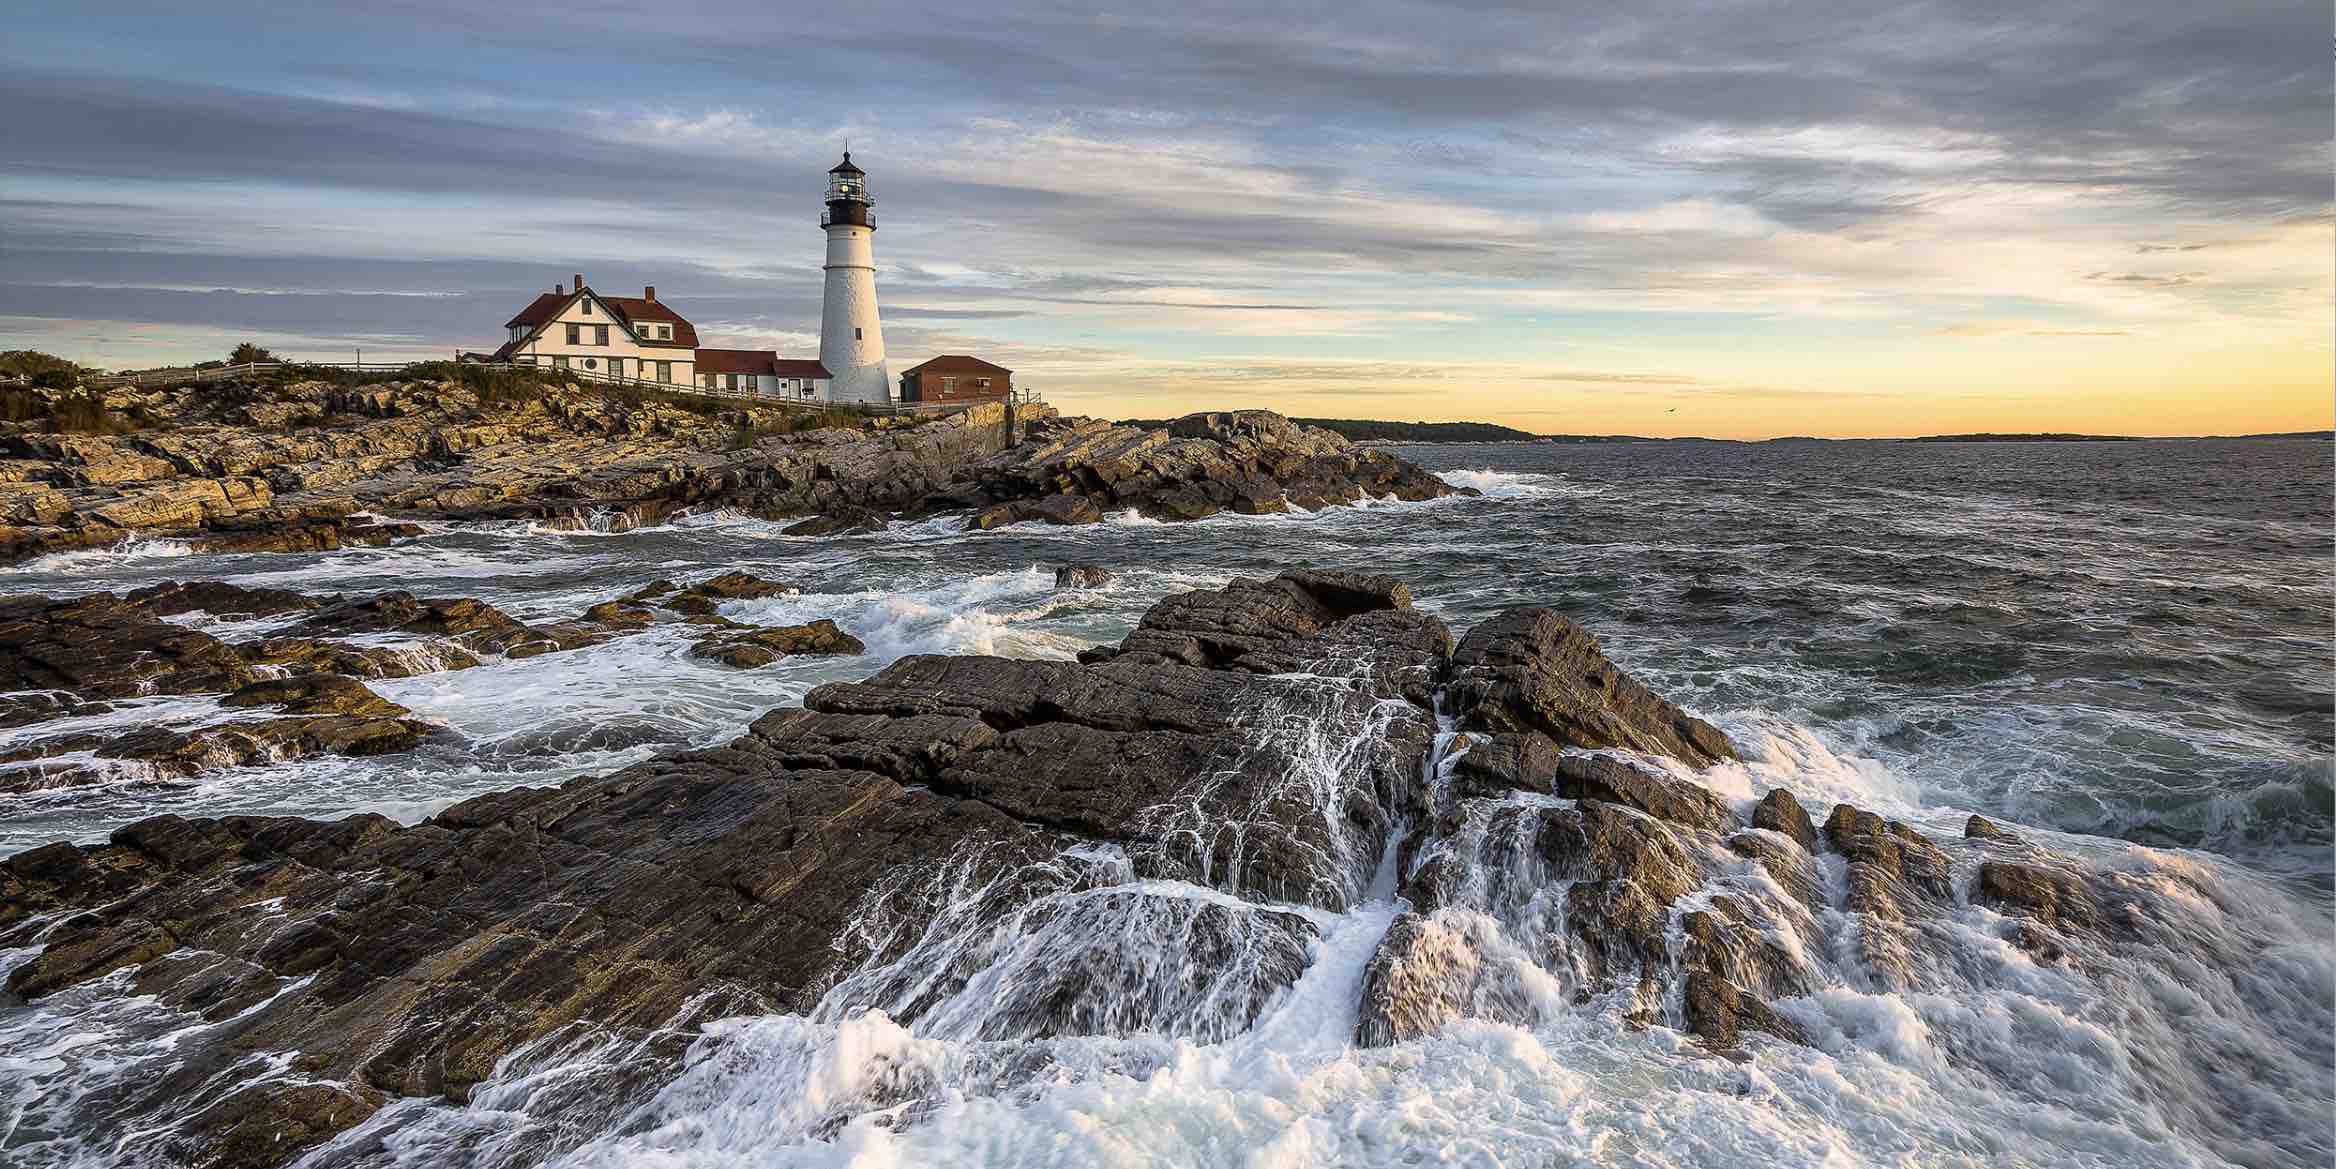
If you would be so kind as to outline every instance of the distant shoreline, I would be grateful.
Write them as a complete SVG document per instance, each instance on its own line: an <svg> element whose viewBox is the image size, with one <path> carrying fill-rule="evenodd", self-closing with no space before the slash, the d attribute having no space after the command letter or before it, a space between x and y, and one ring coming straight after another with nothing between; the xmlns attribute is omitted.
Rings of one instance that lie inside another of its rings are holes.
<svg viewBox="0 0 2336 1169"><path fill-rule="evenodd" d="M1357 419L1293 418L1295 422L1331 430L1355 442L1379 445L1475 445L1525 443L1588 445L1656 443L1721 443L1749 445L1798 442L1997 443L2289 440L2336 441L2336 430L2256 433L2235 435L2159 436L2102 435L2061 432L1981 432L1898 438L1822 438L1811 436L1787 436L1765 439L1731 439L1690 436L1667 438L1636 435L1538 434L1499 424L1467 421L1434 422ZM1130 420L1122 424L1149 428L1167 425L1166 420Z"/></svg>
<svg viewBox="0 0 2336 1169"><path fill-rule="evenodd" d="M2336 431L2301 431L2231 435L2141 436L2061 434L1974 434L1925 436L1905 438L1823 438L1811 436L1792 436L1764 439L1732 439L1691 436L1669 438L1619 435L1531 435L1512 439L1362 438L1354 440L1380 445L1494 445L1512 443L1541 443L1557 445L1699 444L1760 445L1787 443L1850 443L1937 444L2100 443L2235 441L2336 441Z"/></svg>

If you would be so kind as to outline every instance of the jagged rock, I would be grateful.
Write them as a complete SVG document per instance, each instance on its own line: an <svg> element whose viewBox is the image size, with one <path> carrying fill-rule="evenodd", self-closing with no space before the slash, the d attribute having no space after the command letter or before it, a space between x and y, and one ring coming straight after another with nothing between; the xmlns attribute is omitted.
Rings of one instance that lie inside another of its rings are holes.
<svg viewBox="0 0 2336 1169"><path fill-rule="evenodd" d="M160 693L222 693L251 681L251 669L236 650L208 634L163 621L149 609L105 592L61 601L25 596L0 598L0 690L62 690L92 698L121 698Z"/></svg>
<svg viewBox="0 0 2336 1169"><path fill-rule="evenodd" d="M1073 564L1058 567L1055 574L1054 587L1059 590L1100 588L1110 583L1116 575L1109 569L1091 564Z"/></svg>
<svg viewBox="0 0 2336 1169"><path fill-rule="evenodd" d="M157 616L170 616L199 611L222 617L264 617L316 609L339 598L317 598L289 590L245 587L222 581L165 582L135 590L125 595L127 601L141 605Z"/></svg>
<svg viewBox="0 0 2336 1169"><path fill-rule="evenodd" d="M2102 917L2092 897L2081 881L2044 865L1989 860L1980 865L1972 896L1975 901L2021 913L2054 928L2092 928Z"/></svg>
<svg viewBox="0 0 2336 1169"><path fill-rule="evenodd" d="M1723 733L1649 691L1606 660L1593 637L1572 622L1547 608L1511 609L1473 628L1455 651L1455 672L1448 691L1463 725L1498 731L1540 731L1563 746L1589 748L1616 747L1673 757L1696 766L1738 757Z"/></svg>
<svg viewBox="0 0 2336 1169"><path fill-rule="evenodd" d="M1295 571L1162 600L1121 644L1085 663L910 655L862 681L825 684L721 747L673 752L608 775L482 795L409 827L381 818L153 817L95 846L52 845L0 862L0 948L27 947L8 989L35 998L119 971L125 987L234 1028L188 1030L190 1066L256 1052L298 1052L301 1076L208 1101L157 1139L280 1165L400 1095L462 1098L518 1047L578 1024L620 1037L689 1036L710 1017L874 1010L983 1041L1144 1032L1205 1044L1245 1030L1305 969L1323 914L1357 906L1386 856L1406 902L1363 971L1356 1038L1376 1044L1421 1036L1462 1017L1532 1025L1570 1008L1681 1028L1723 1053L1757 1029L1790 1043L1805 1037L1769 1004L1814 990L1802 952L1866 964L1874 986L1912 986L1941 973L1929 918L1958 912L1946 850L1908 827L1842 804L1810 840L1847 866L1847 927L1819 891L1819 858L1798 842L1790 796L1765 798L1744 830L1717 796L1648 764L1573 751L1550 727L1692 741L1639 687L1562 636L1533 637L1507 614L1460 642L1385 577ZM2122 886L2039 850L1955 844L1985 858L1970 896L2018 917L2013 940L2042 956L2080 930L2102 939L2150 924ZM337 712L155 735L145 756L172 765L245 749L232 735L274 748L364 750L372 708L353 680L269 680L232 700ZM504 628L479 611L373 598L309 611L478 632ZM1434 696L1468 682L1450 786L1433 780ZM47 620L51 601L0 599L10 620ZM1596 677L1607 708L1548 674ZM125 617L124 601L104 597L74 614ZM646 1061L678 1069L682 1042Z"/></svg>
<svg viewBox="0 0 2336 1169"><path fill-rule="evenodd" d="M596 624L622 628L641 628L653 622L653 615L644 607L625 601L610 601L593 605L584 612L582 620Z"/></svg>
<svg viewBox="0 0 2336 1169"><path fill-rule="evenodd" d="M1855 939L1857 951L1880 984L1895 987L1912 986L1917 979L1919 956L1906 923L1926 905L1952 901L1948 858L1937 846L1908 826L1844 804L1836 804L1824 827L1824 840L1847 859L1847 894L1843 907L1865 917Z"/></svg>
<svg viewBox="0 0 2336 1169"><path fill-rule="evenodd" d="M1365 970L1354 1041L1363 1046L1384 1046L1425 1036L1469 1012L1471 992L1481 981L1482 957L1473 941L1451 925L1413 912L1396 917Z"/></svg>
<svg viewBox="0 0 2336 1169"><path fill-rule="evenodd" d="M750 629L742 632L723 632L701 639L691 649L691 656L716 660L738 668L752 668L769 664L787 656L802 654L830 655L863 653L866 647L856 638L842 631L830 619L819 619L808 624Z"/></svg>
<svg viewBox="0 0 2336 1169"><path fill-rule="evenodd" d="M912 510L922 515L969 508L976 513L969 526L985 529L1035 518L1057 523L1087 523L1107 510L1128 509L1163 520L1196 520L1228 510L1259 514L1353 502L1367 495L1423 500L1452 492L1441 480L1394 456L1353 446L1335 433L1298 424L1268 411L1190 415L1157 429L1110 425L1090 420L1042 420L1030 427L1030 438L967 469L946 487L927 494Z"/></svg>
<svg viewBox="0 0 2336 1169"><path fill-rule="evenodd" d="M1511 789L1574 799L1597 799L1629 806L1658 818L1706 829L1717 829L1733 820L1726 805L1707 789L1616 759L1600 756L1568 755L1548 736L1531 731L1472 736L1467 750L1453 766L1458 795L1493 796Z"/></svg>
<svg viewBox="0 0 2336 1169"><path fill-rule="evenodd" d="M653 1028L712 985L732 988L729 1010L804 1010L853 956L833 946L889 877L981 840L983 864L1043 875L1065 844L1089 836L1118 841L1141 872L1334 908L1356 899L1396 817L1408 815L1434 724L1417 706L1390 725L1384 691L1132 660L1096 664L910 656L862 683L829 684L726 747L667 756L607 777L479 797L412 828L365 815L328 823L258 818L141 821L74 859L52 850L8 871L0 927L102 895L120 908L58 927L10 982L19 993L38 995L127 965L140 985L185 976L174 963L311 975L310 982L243 1019L237 1043L311 1053L314 1079L408 1094L461 1093L517 1045L577 1018L610 1028ZM1214 966L1245 971L1205 1033L1230 1034L1299 973L1313 935L1304 918L1134 892L1075 903L1109 922L1161 922ZM992 1028L1019 1035L1146 1021L1088 1014L1077 988L1144 977L1108 946L1053 951L1015 999L997 1004ZM1261 705L1388 735L1323 776L1356 787L1342 814L1324 820L1287 746L1257 744L1245 727ZM980 929L1046 889L1020 878L992 883L1000 902L969 919ZM262 928L246 908L267 899L303 927L291 934ZM1242 592L1262 605L1293 603L1293 595L1257 584ZM1438 647L1419 669L1441 671L1439 634L1400 643ZM1306 634L1292 630L1279 651L1302 656ZM1341 646L1337 619L1314 635ZM1403 621L1437 627L1433 618L1404 609Z"/></svg>
<svg viewBox="0 0 2336 1169"><path fill-rule="evenodd" d="M968 519L967 528L975 530L987 530L1035 519L1054 525L1076 525L1100 522L1103 512L1094 502L1086 497L1057 492L1034 500L1019 500L983 509Z"/></svg>
<svg viewBox="0 0 2336 1169"><path fill-rule="evenodd" d="M889 522L885 514L874 509L852 505L841 505L823 514L791 525L783 529L781 534L791 536L823 536L857 534L882 530Z"/></svg>
<svg viewBox="0 0 2336 1169"><path fill-rule="evenodd" d="M1759 863L1764 872L1791 896L1805 905L1818 905L1820 894L1817 871L1811 851L1779 842L1775 837L1752 833L1739 833L1729 836L1726 843L1733 852Z"/></svg>
<svg viewBox="0 0 2336 1169"><path fill-rule="evenodd" d="M466 669L481 665L481 659L466 648L442 638L426 638L410 644L361 646L320 638L296 637L270 637L239 643L235 648L243 659L251 665L287 668L297 673L316 672L342 674L360 678L402 678L428 673Z"/></svg>
<svg viewBox="0 0 2336 1169"><path fill-rule="evenodd" d="M1777 788L1771 790L1755 804L1751 818L1752 827L1779 832L1791 839L1805 851L1814 855L1818 845L1816 827L1806 811L1789 790Z"/></svg>
<svg viewBox="0 0 2336 1169"><path fill-rule="evenodd" d="M595 624L565 623L531 628L485 602L470 598L423 599L398 589L359 600L346 600L320 609L287 630L289 637L396 632L448 639L466 650L521 658L591 644L610 636L614 630Z"/></svg>
<svg viewBox="0 0 2336 1169"><path fill-rule="evenodd" d="M767 581L742 571L733 570L692 586L689 591L722 600L762 598L793 593L799 590L793 586Z"/></svg>
<svg viewBox="0 0 2336 1169"><path fill-rule="evenodd" d="M332 714L313 717L283 717L248 723L223 723L183 732L159 727L134 731L111 740L96 750L101 758L135 761L149 765L157 778L185 777L221 768L290 760L321 754L368 756L411 750L431 729L426 723L406 718Z"/></svg>
<svg viewBox="0 0 2336 1169"><path fill-rule="evenodd" d="M660 602L661 607L686 616L697 617L712 617L718 613L718 601L714 598L695 592L682 592L668 596Z"/></svg>
<svg viewBox="0 0 2336 1169"><path fill-rule="evenodd" d="M137 393L137 410L154 425L131 436L56 435L0 422L0 438L14 456L0 472L0 557L96 546L136 533L186 537L208 552L327 551L423 534L407 517L530 521L555 530L627 530L697 508L729 508L764 518L813 516L787 530L802 535L876 531L891 512L967 511L981 527L1027 520L1082 524L1121 507L1190 519L1228 509L1261 513L1383 496L1425 500L1451 489L1408 462L1262 411L1196 415L1156 430L1061 418L1044 403L980 403L939 419L875 418L858 425L788 433L779 414L747 403L713 416L582 385L545 382L526 394L488 401L459 384L407 381L360 387L259 383L171 387Z"/></svg>
<svg viewBox="0 0 2336 1169"><path fill-rule="evenodd" d="M1972 814L1966 822L1964 833L1965 839L1981 839L2017 842L2020 837L1980 815Z"/></svg>
<svg viewBox="0 0 2336 1169"><path fill-rule="evenodd" d="M286 713L308 715L338 715L368 718L400 718L412 712L380 696L351 676L325 673L259 681L247 685L221 699L222 705L236 708L269 705L280 706Z"/></svg>
<svg viewBox="0 0 2336 1169"><path fill-rule="evenodd" d="M1807 1042L1799 1027L1778 1014L1757 998L1751 997L1726 978L1705 970L1692 970L1685 975L1683 1003L1688 1029L1718 1051L1736 1048L1741 1031L1763 1030L1790 1042Z"/></svg>

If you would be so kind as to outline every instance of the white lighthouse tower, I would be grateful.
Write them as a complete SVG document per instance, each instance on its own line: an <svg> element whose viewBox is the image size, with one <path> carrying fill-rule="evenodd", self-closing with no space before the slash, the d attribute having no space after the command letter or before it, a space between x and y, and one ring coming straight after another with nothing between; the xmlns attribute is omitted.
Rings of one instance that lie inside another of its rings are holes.
<svg viewBox="0 0 2336 1169"><path fill-rule="evenodd" d="M820 362L832 374L831 395L838 402L883 404L894 397L878 313L872 245L873 224L863 171L853 164L847 150L841 162L829 171L825 207L819 219L827 238Z"/></svg>

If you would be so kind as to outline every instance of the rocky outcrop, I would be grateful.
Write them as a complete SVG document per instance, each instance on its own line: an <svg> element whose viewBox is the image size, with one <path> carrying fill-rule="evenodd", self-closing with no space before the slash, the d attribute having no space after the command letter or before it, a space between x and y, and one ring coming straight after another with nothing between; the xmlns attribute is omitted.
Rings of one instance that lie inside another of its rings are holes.
<svg viewBox="0 0 2336 1169"><path fill-rule="evenodd" d="M237 1051L301 1052L296 1076L261 1077L235 1105L173 1119L185 1148L249 1139L260 1164L280 1164L400 1095L463 1097L520 1045L584 1024L635 1037L722 1014L883 1011L925 1034L983 1042L1144 1031L1204 1043L1245 1029L1308 968L1327 917L1362 905L1380 874L1403 899L1360 977L1356 1039L1392 1043L1471 1017L1534 1025L1561 1011L1610 1011L1626 1025L1678 1027L1714 1051L1808 1038L1790 1001L1818 985L1812 954L1856 961L1878 986L1940 978L1923 925L1957 909L1957 859L1970 856L1968 900L2004 915L2008 937L2040 961L2065 960L2055 940L2136 928L2129 888L2028 844L1985 836L1945 841L1845 804L1817 828L1788 793L1739 809L1698 783L1698 768L1732 755L1724 736L1627 678L1581 630L1542 609L1496 615L1458 641L1395 580L1356 573L1297 570L1163 599L1124 640L1071 662L911 655L861 681L824 684L723 746L660 756L609 775L476 797L412 827L375 817L147 819L100 845L37 848L0 865L0 946L38 950L9 976L9 990L35 999L109 975L175 1009L234 1020ZM353 679L313 676L242 684L231 703L279 708L273 722L396 721L401 714ZM291 609L325 628L427 626L445 638L507 635L508 625L479 609L374 598ZM591 618L622 625L673 595L751 594L770 583L720 578L689 589L653 586ZM705 637L835 642L834 628L743 631L713 617Z"/></svg>
<svg viewBox="0 0 2336 1169"><path fill-rule="evenodd" d="M856 638L840 630L831 620L821 619L807 624L776 627L753 627L723 631L701 639L691 649L692 656L718 661L737 668L755 668L794 655L855 655L865 652L865 646Z"/></svg>
<svg viewBox="0 0 2336 1169"><path fill-rule="evenodd" d="M1054 587L1059 590L1072 589L1091 589L1104 587L1114 579L1116 574L1103 566L1091 564L1071 564L1058 567L1055 572Z"/></svg>
<svg viewBox="0 0 2336 1169"><path fill-rule="evenodd" d="M1351 502L1370 495L1423 500L1452 490L1404 460L1262 411L1195 415L1151 429L1061 418L1043 403L980 403L941 418L874 418L807 431L777 406L682 395L644 395L539 378L483 396L456 381L399 381L350 389L319 381L119 391L114 405L154 424L120 435L49 434L36 423L1 423L0 522L0 559L113 544L129 536L183 537L212 552L326 551L423 535L412 519L529 520L551 530L628 531L692 509L733 509L764 518L810 517L786 529L792 535L839 535L879 530L893 512L966 511L977 529L1022 522L1087 523L1125 507L1159 518L1194 519L1225 510L1267 512Z"/></svg>
<svg viewBox="0 0 2336 1169"><path fill-rule="evenodd" d="M1090 419L1046 419L1031 425L1031 438L976 465L916 506L919 513L973 509L969 527L987 529L1032 520L1056 524L1091 523L1113 510L1130 510L1161 520L1195 520L1226 511L1263 514L1352 503L1368 496L1418 501L1454 492L1440 479L1393 455L1356 446L1331 431L1304 426L1266 410L1191 415L1160 426L1113 425Z"/></svg>
<svg viewBox="0 0 2336 1169"><path fill-rule="evenodd" d="M724 747L664 757L606 777L479 797L409 829L369 815L329 823L263 818L145 820L98 847L25 853L0 875L0 935L31 927L44 949L10 977L15 993L37 996L129 966L137 983L185 1007L248 1009L237 1042L259 1049L306 1051L305 1082L345 1084L354 1100L393 1094L461 1095L517 1045L579 1018L618 1028L652 1028L707 996L727 1010L804 1010L841 981L903 1015L979 1009L985 1037L1034 1036L1147 1020L1095 1017L1091 988L1145 976L1122 962L1123 929L1103 931L1103 942L1052 948L1020 992L954 1004L885 974L914 931L871 952L840 943L870 916L909 914L947 932L912 874L961 855L990 881L961 928L980 931L1083 916L1172 931L1198 954L1220 953L1224 982L1161 1003L1155 1025L1236 1030L1302 970L1313 929L1303 916L1137 891L1065 899L1098 878L1059 858L1106 841L1145 877L1225 888L1274 902L1340 908L1358 897L1393 825L1413 807L1433 728L1429 713L1382 689L1172 663L1134 652L1099 664L911 656L863 682L826 685ZM1233 593L1321 621L1253 620L1245 654L1298 662L1380 645L1354 678L1438 673L1449 639L1438 620L1407 608L1361 609L1358 596L1396 597L1392 582L1296 574ZM1248 722L1269 712L1363 730L1338 760L1313 759L1306 745L1258 742ZM1359 621L1419 631L1392 644L1345 628ZM255 1007L249 994L291 975L302 987ZM191 962L213 989L182 1001ZM1324 806L1314 785L1328 781L1354 791Z"/></svg>
<svg viewBox="0 0 2336 1169"><path fill-rule="evenodd" d="M1455 672L1450 689L1453 705L1465 720L1495 731L1527 731L1546 735L1561 747L1620 748L1675 758L1696 766L1738 757L1723 733L1661 698L1608 662L1590 633L1551 609L1511 609L1472 629L1455 652Z"/></svg>
<svg viewBox="0 0 2336 1169"><path fill-rule="evenodd" d="M104 592L63 600L31 596L0 597L0 685L17 691L0 698L0 725L27 731L0 759L0 790L25 791L131 780L168 783L219 768L279 763L319 754L372 755L411 749L433 730L360 682L479 666L483 655L519 658L594 645L671 619L706 628L696 654L747 669L792 654L849 654L864 648L830 621L769 629L728 621L715 612L721 602L783 595L793 588L733 570L683 589L660 581L670 612L625 599L596 605L576 619L530 625L473 598L424 599L399 590L362 598L311 595L214 581L166 582L119 596ZM151 695L218 695L227 710L278 705L286 717L145 728L117 735L67 728L44 734L40 724L109 711L109 701ZM198 629L170 620L192 614L232 622L273 619L272 630L231 642L232 625ZM344 638L380 634L406 635L396 644L360 644Z"/></svg>

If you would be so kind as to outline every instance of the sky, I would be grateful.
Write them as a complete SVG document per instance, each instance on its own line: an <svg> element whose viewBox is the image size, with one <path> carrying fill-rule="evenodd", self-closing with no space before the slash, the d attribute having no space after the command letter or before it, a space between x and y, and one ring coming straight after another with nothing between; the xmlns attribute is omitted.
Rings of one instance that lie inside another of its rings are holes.
<svg viewBox="0 0 2336 1169"><path fill-rule="evenodd" d="M495 346L507 317L572 272L619 296L650 283L713 344L817 355L822 174L848 142L876 200L879 299L894 369L946 352L988 357L1065 410L1123 418L1261 406L1300 416L1496 421L1539 433L1880 436L1988 430L2190 434L2325 429L2335 420L2336 240L2329 4L2238 0L1983 0L1909 4L1347 0L1297 4L803 4L732 0L149 4L87 0L19 11L0 50L0 342L115 368L220 356L242 339L306 358L427 356Z"/></svg>

